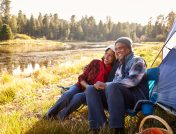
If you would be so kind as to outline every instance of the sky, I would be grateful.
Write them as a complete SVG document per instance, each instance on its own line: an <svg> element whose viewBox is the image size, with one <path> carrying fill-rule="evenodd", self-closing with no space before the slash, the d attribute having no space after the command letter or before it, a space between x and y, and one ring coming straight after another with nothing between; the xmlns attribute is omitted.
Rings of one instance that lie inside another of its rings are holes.
<svg viewBox="0 0 176 134"><path fill-rule="evenodd" d="M57 13L58 13L59 18L67 20L70 20L71 16L72 15L76 15L76 20L80 20L83 15L92 16L97 20L95 21L99 22L99 20L105 21L107 16L110 16L112 21L115 22L133 22L142 24L146 25L150 17L153 17L155 20L157 16L161 14L165 16L168 15L169 12L174 11L176 14L176 0L11 0L11 14L16 15L18 14L19 10L23 10L22 11L29 19L31 14L33 14L36 18L41 11L42 15L52 13L52 14Z"/></svg>

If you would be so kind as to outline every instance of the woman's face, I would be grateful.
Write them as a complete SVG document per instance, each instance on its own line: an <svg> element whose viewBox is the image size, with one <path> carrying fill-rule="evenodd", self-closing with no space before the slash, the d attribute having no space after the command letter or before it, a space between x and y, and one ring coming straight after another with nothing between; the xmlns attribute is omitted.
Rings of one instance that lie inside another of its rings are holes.
<svg viewBox="0 0 176 134"><path fill-rule="evenodd" d="M114 62L115 58L115 52L113 50L109 49L106 51L105 52L103 59L104 57L104 64L106 65L110 65Z"/></svg>

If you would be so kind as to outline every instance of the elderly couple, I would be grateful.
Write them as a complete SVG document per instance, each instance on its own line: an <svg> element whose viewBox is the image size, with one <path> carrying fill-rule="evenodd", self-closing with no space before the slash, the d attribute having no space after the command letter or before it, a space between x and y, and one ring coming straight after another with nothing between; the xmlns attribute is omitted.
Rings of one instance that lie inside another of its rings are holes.
<svg viewBox="0 0 176 134"><path fill-rule="evenodd" d="M107 122L107 118L105 114L104 109L108 110L109 114L108 124L111 129L112 133L119 134L124 134L124 125L125 113L127 109L133 108L135 104L138 100L148 98L148 88L145 75L146 67L145 61L141 58L134 55L132 48L132 40L127 37L121 37L116 40L114 45L112 45L106 48L105 53L102 60L92 60L90 64L86 68L83 73L78 77L78 81L75 85L71 86L69 90L62 95L54 105L50 108L46 114L46 118L52 118L63 119L79 107L83 103L87 104L88 108L88 115L89 125L90 131L94 133L98 133L99 129L104 126Z"/></svg>

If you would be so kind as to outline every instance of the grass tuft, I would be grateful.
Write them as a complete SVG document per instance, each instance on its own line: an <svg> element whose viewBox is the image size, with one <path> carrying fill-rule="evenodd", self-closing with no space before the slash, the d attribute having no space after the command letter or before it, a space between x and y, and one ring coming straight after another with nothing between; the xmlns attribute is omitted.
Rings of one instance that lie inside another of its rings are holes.
<svg viewBox="0 0 176 134"><path fill-rule="evenodd" d="M60 96L60 91L56 85L69 86L77 82L78 75L82 73L83 68L94 58L101 58L104 52L100 51L80 51L78 52L67 56L64 60L62 59L58 62L59 64L53 67L50 67L46 69L42 69L36 72L29 76L21 76L15 77L9 74L1 74L0 77L0 131L1 134L66 134L87 134L88 132L87 109L81 110L81 115L75 112L64 121L48 120L43 120L42 118L45 114L47 110L51 107ZM156 43L153 45L150 43L146 43L150 46L139 46L135 47L135 53L143 57L146 61L149 69L155 57L158 53L162 45L161 43ZM110 129L106 126L100 130L100 134L110 134ZM130 119L126 117L125 123L126 131L129 132L130 124ZM155 66L159 65L161 58L160 56L156 61ZM132 121L134 125L137 124L137 119L134 118ZM163 113L158 113L164 116L167 114ZM18 44L18 40L16 43Z"/></svg>
<svg viewBox="0 0 176 134"><path fill-rule="evenodd" d="M15 96L15 91L11 88L9 88L0 92L1 96L0 94L0 104L3 104L13 101Z"/></svg>

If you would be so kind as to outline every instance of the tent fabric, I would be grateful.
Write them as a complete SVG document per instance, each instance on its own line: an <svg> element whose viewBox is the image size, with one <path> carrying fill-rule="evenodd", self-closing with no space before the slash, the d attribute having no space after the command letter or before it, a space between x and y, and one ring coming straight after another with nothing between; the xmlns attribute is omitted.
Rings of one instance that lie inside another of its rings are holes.
<svg viewBox="0 0 176 134"><path fill-rule="evenodd" d="M163 60L165 58L170 50L171 49L176 46L176 30L173 35L172 36L172 37L167 43L164 47L163 50ZM176 28L176 27L175 26L175 28Z"/></svg>
<svg viewBox="0 0 176 134"><path fill-rule="evenodd" d="M157 93L157 96L156 103L164 104L163 105L168 107L169 108L174 110L175 112L176 110L176 77L176 59L175 61L176 55L176 49L174 48L170 50L170 51L164 59L160 65L159 68L160 71L158 84L154 87L153 91L151 96Z"/></svg>
<svg viewBox="0 0 176 134"><path fill-rule="evenodd" d="M176 18L173 23L172 27L169 33L165 42L167 45L167 43L175 32L176 32Z"/></svg>
<svg viewBox="0 0 176 134"><path fill-rule="evenodd" d="M175 19L171 29L169 33L165 42L165 46L164 44L163 48L164 46L163 51L163 59L164 59L170 50L171 49L175 46L176 46L176 19Z"/></svg>

